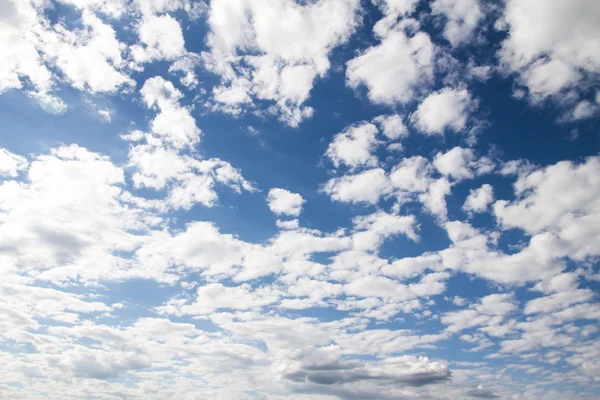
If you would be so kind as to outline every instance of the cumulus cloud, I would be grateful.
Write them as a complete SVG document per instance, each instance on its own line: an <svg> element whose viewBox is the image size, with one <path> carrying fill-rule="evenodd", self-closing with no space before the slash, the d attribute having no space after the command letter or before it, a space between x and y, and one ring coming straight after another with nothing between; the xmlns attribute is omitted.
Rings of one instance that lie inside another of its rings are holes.
<svg viewBox="0 0 600 400"><path fill-rule="evenodd" d="M420 91L421 87L430 83L433 77L434 47L427 33L419 32L410 38L404 31L392 31L382 38L381 43L366 50L362 54L348 62L346 72L347 82L349 86L356 89L363 85L367 88L369 99L373 102L379 104L393 105L397 103L404 104L412 100Z"/></svg>
<svg viewBox="0 0 600 400"><path fill-rule="evenodd" d="M334 136L334 138L327 149L326 156L330 158L336 168L343 164L351 168L355 168L361 166L368 166L373 167L377 165L377 157L373 154L378 142L376 137L378 132L377 127L370 123L363 123L358 125L349 127L344 131Z"/></svg>
<svg viewBox="0 0 600 400"><path fill-rule="evenodd" d="M477 100L473 99L470 94L466 89L456 89L446 88L428 95L420 104L417 109L411 116L411 120L416 127L422 132L429 135L442 135L445 131L450 130L456 133L464 131L471 113L477 108Z"/></svg>
<svg viewBox="0 0 600 400"><path fill-rule="evenodd" d="M123 70L126 64L123 55L126 46L117 40L114 28L104 22L93 13L83 10L81 21L83 28L71 31L61 25L56 25L53 30L49 30L41 39L42 50L51 61L56 65L66 78L75 88L92 92L115 92L125 87L134 86L134 81Z"/></svg>
<svg viewBox="0 0 600 400"><path fill-rule="evenodd" d="M461 1L457 2L452 0L435 0L431 5L433 14L443 15L446 19L446 25L444 29L444 37L455 47L461 44L472 40L474 31L480 21L484 16L479 0L475 0Z"/></svg>
<svg viewBox="0 0 600 400"><path fill-rule="evenodd" d="M519 80L528 90L529 99L536 104L547 98L568 92L578 92L585 77L594 75L600 72L600 52L597 51L596 38L600 32L598 25L599 6L596 2L585 0L552 2L551 6L541 0L531 1L511 0L506 3L504 18L509 30L507 39L503 43L499 55L502 62L508 71L516 73ZM559 102L563 100L556 97Z"/></svg>
<svg viewBox="0 0 600 400"><path fill-rule="evenodd" d="M485 212L490 204L494 201L493 187L488 184L484 184L479 188L474 190L470 190L469 194L462 207L464 211L471 212L479 212L477 213Z"/></svg>
<svg viewBox="0 0 600 400"><path fill-rule="evenodd" d="M178 21L168 14L159 16L153 15L143 19L138 28L139 38L141 45L132 46L131 50L135 60L142 63L157 60L170 60L185 55L185 47L183 35L181 27Z"/></svg>
<svg viewBox="0 0 600 400"><path fill-rule="evenodd" d="M221 0L211 2L208 17L210 32L207 39L210 51L203 55L208 68L221 77L222 85L212 92L218 109L235 114L250 109L253 102L266 101L273 105L267 111L276 115L284 122L292 126L298 126L302 120L311 116L313 111L310 107L304 105L308 99L315 80L323 76L330 69L329 54L332 49L348 40L357 23L358 1L324 0L307 4L299 4L290 0L282 2L274 1L265 2ZM326 25L327 29L317 28Z"/></svg>
<svg viewBox="0 0 600 400"><path fill-rule="evenodd" d="M379 168L367 170L353 175L347 175L337 178L333 178L323 185L322 190L333 198L332 199L337 201L355 203L364 202L372 204L376 204L383 195L390 193L390 188L388 179L384 170Z"/></svg>
<svg viewBox="0 0 600 400"><path fill-rule="evenodd" d="M272 188L269 192L267 198L268 205L271 211L277 215L282 215L299 216L302 210L302 206L305 201L300 194L293 193L285 189L277 188Z"/></svg>
<svg viewBox="0 0 600 400"><path fill-rule="evenodd" d="M0 176L16 177L20 171L26 169L28 165L28 162L26 158L12 153L5 149L0 148Z"/></svg>
<svg viewBox="0 0 600 400"><path fill-rule="evenodd" d="M382 132L387 138L391 140L395 140L400 139L406 137L409 133L407 127L405 126L403 118L397 114L391 115L384 115L376 117L373 121L379 124L380 128Z"/></svg>
<svg viewBox="0 0 600 400"><path fill-rule="evenodd" d="M530 235L552 235L556 240L555 252L576 260L581 260L598 255L597 247L593 244L600 236L598 226L594 221L598 218L599 208L596 194L600 187L598 172L600 168L600 157L591 157L579 164L565 161L540 169L521 173L514 185L515 193L518 197L513 203L502 199L493 204L494 213L502 225L508 228L513 227L521 228Z"/></svg>
<svg viewBox="0 0 600 400"><path fill-rule="evenodd" d="M492 161L486 157L477 159L472 149L459 147L455 147L445 153L438 153L433 160L433 164L442 175L450 177L458 181L465 179L470 179L477 175L489 173L494 169L494 165Z"/></svg>

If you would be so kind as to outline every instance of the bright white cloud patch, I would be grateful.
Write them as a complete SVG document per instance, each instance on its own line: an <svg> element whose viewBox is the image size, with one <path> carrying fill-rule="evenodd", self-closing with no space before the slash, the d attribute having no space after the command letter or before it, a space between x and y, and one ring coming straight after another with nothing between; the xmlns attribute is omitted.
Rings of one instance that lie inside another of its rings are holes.
<svg viewBox="0 0 600 400"><path fill-rule="evenodd" d="M580 83L587 77L596 76L600 71L600 53L596 39L600 33L599 23L600 6L597 2L588 0L564 1L556 1L549 4L542 0L529 1L521 0L511 0L506 3L504 16L509 30L508 38L503 42L499 55L509 71L517 73L521 83L528 88L530 99L537 103L550 96L569 93L577 93L581 87ZM566 99L557 97L557 101L561 102Z"/></svg>
<svg viewBox="0 0 600 400"><path fill-rule="evenodd" d="M26 169L28 165L26 158L12 153L5 149L0 149L0 176L16 177L20 171Z"/></svg>
<svg viewBox="0 0 600 400"><path fill-rule="evenodd" d="M488 184L484 184L478 189L470 191L469 195L465 201L462 208L468 212L482 212L486 211L488 207L494 200L493 187Z"/></svg>
<svg viewBox="0 0 600 400"><path fill-rule="evenodd" d="M293 193L285 189L278 188L274 188L269 191L267 198L268 205L271 211L277 215L285 215L298 216L302 210L302 206L305 201L300 194Z"/></svg>
<svg viewBox="0 0 600 400"><path fill-rule="evenodd" d="M232 113L238 113L249 108L256 101L266 100L272 105L267 111L275 114L289 125L296 126L303 120L312 115L312 109L304 105L317 78L324 76L331 66L328 57L332 49L348 40L356 25L358 1L334 0L322 0L312 3L300 4L290 0L264 2L221 0L211 2L208 20L211 31L208 37L210 52L204 54L207 66L222 77L222 86L214 89L213 96L219 109Z"/></svg>
<svg viewBox="0 0 600 400"><path fill-rule="evenodd" d="M177 20L168 15L163 15L159 16L153 16L143 19L138 29L141 45L132 47L134 59L139 62L147 62L153 60L170 60L181 56L185 54L185 48L183 34L180 26Z"/></svg>
<svg viewBox="0 0 600 400"><path fill-rule="evenodd" d="M433 78L434 46L426 33L420 32L409 38L404 31L391 31L381 38L381 43L368 49L364 53L348 62L346 74L348 85L355 89L363 85L367 88L369 99L375 103L391 105L398 103L406 103L412 100L420 90L422 85L427 85Z"/></svg>
<svg viewBox="0 0 600 400"><path fill-rule="evenodd" d="M461 1L449 0L436 0L430 5L434 14L442 15L447 19L444 31L444 37L450 42L452 46L457 46L472 39L472 35L479 22L484 16L479 0L465 0Z"/></svg>
<svg viewBox="0 0 600 400"><path fill-rule="evenodd" d="M407 128L404 123L403 119L400 115L394 114L395 115L382 116L378 116L373 121L379 124L384 135L389 139L393 140L402 138L408 136L409 133Z"/></svg>
<svg viewBox="0 0 600 400"><path fill-rule="evenodd" d="M377 137L378 130L375 125L368 123L364 123L355 126L351 126L343 132L336 135L327 150L326 155L333 163L336 168L343 164L351 168L355 168L361 166L377 166L377 158L373 153L378 144Z"/></svg>
<svg viewBox="0 0 600 400"><path fill-rule="evenodd" d="M421 132L431 135L442 135L447 129L456 132L461 132L465 130L470 115L477 106L477 101L472 98L469 92L465 89L453 89L447 88L431 94L422 101L415 112L411 117L412 122Z"/></svg>

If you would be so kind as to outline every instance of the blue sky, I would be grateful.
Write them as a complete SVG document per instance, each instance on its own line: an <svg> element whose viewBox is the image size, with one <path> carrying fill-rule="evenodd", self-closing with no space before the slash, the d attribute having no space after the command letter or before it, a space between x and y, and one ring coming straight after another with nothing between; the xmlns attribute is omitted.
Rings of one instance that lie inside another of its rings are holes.
<svg viewBox="0 0 600 400"><path fill-rule="evenodd" d="M531 399L600 398L599 332L600 180L599 134L600 4L594 1L492 0L212 0L0 0L0 335L0 397L15 399L59 398L136 399Z"/></svg>

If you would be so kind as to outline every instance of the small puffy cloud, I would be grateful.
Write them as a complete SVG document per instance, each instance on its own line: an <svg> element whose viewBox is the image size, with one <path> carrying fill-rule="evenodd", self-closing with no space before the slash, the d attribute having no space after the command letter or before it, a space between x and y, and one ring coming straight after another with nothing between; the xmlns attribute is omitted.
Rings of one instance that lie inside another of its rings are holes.
<svg viewBox="0 0 600 400"><path fill-rule="evenodd" d="M377 165L378 159L373 153L378 144L377 137L378 130L376 126L370 123L362 123L349 127L344 131L336 135L326 151L326 155L333 163L336 168L343 164L351 168L356 168L360 166L368 166L373 167Z"/></svg>
<svg viewBox="0 0 600 400"><path fill-rule="evenodd" d="M470 397L482 399L492 399L499 398L499 396L495 394L492 390L484 388L481 384L477 388L471 389L465 393L469 397Z"/></svg>
<svg viewBox="0 0 600 400"><path fill-rule="evenodd" d="M496 329L500 328L506 317L517 310L513 295L509 294L492 294L482 298L476 303L472 304L466 309L444 313L440 320L444 325L447 325L447 330L454 333L469 329L476 327L480 327L486 331L492 332Z"/></svg>
<svg viewBox="0 0 600 400"><path fill-rule="evenodd" d="M322 190L330 196L332 200L343 202L356 203L364 202L372 204L376 204L382 195L390 193L391 189L388 178L384 170L380 168L366 170L354 175L347 175L337 178L332 178L322 186Z"/></svg>
<svg viewBox="0 0 600 400"><path fill-rule="evenodd" d="M177 148L182 148L197 143L200 138L200 130L197 126L195 120L191 114L189 108L180 105L179 101L184 95L170 82L159 76L147 79L140 92L147 107L157 106L160 111L151 123L152 132L170 144Z"/></svg>
<svg viewBox="0 0 600 400"><path fill-rule="evenodd" d="M458 181L465 179L470 179L477 175L491 172L495 166L492 161L485 157L478 160L475 156L473 150L467 148L455 147L445 153L438 153L433 160L433 164L442 175L450 177Z"/></svg>
<svg viewBox="0 0 600 400"><path fill-rule="evenodd" d="M472 212L476 213L485 212L490 204L494 201L494 195L492 186L488 184L484 184L479 188L475 190L471 189L469 194L462 207L462 209L468 212Z"/></svg>
<svg viewBox="0 0 600 400"><path fill-rule="evenodd" d="M480 21L484 16L479 0L464 0L460 1L450 0L436 0L431 4L432 14L442 15L447 19L444 31L444 37L455 47L461 44L472 40L474 31Z"/></svg>
<svg viewBox="0 0 600 400"><path fill-rule="evenodd" d="M507 71L516 73L520 82L528 88L530 101L537 103L565 92L578 92L579 84L586 75L600 73L600 54L597 50L597 38L600 34L600 27L597 17L600 13L600 4L593 1L583 0L547 2L543 0L508 0L504 12L504 19L507 25L508 34L499 53L500 59ZM565 100L564 96L556 99L560 102Z"/></svg>
<svg viewBox="0 0 600 400"><path fill-rule="evenodd" d="M302 206L305 201L300 194L291 192L285 189L277 188L272 188L269 192L267 198L268 205L270 210L277 215L282 215L299 216L302 210Z"/></svg>
<svg viewBox="0 0 600 400"><path fill-rule="evenodd" d="M419 196L419 200L423 203L424 207L432 214L444 221L447 217L447 211L446 196L450 194L452 184L446 178L441 178L432 182L425 193L423 193Z"/></svg>
<svg viewBox="0 0 600 400"><path fill-rule="evenodd" d="M276 226L281 229L289 230L298 229L299 227L299 223L298 219L295 219L291 220L277 220L276 222Z"/></svg>
<svg viewBox="0 0 600 400"><path fill-rule="evenodd" d="M417 109L411 116L411 120L416 127L422 132L429 135L442 135L447 129L458 133L465 129L471 113L477 108L478 102L472 98L469 92L465 89L457 89L445 88L426 97L419 105Z"/></svg>
<svg viewBox="0 0 600 400"><path fill-rule="evenodd" d="M239 286L225 286L219 283L211 283L197 288L195 301L189 304L185 301L180 301L174 300L158 308L158 311L168 314L183 315L199 315L208 314L218 310L228 309L243 310L264 306L275 303L279 300L281 293L276 290L268 288L261 289L261 288L254 289L248 284L243 284Z"/></svg>
<svg viewBox="0 0 600 400"><path fill-rule="evenodd" d="M503 200L494 202L494 213L501 225L506 228L520 228L533 236L550 235L557 241L553 247L553 252L579 260L600 255L596 243L600 237L599 225L595 222L600 216L600 209L598 199L600 195L600 157L591 157L579 164L563 161L542 169L521 171L514 186L517 199L511 202Z"/></svg>
<svg viewBox="0 0 600 400"><path fill-rule="evenodd" d="M132 46L131 50L134 58L137 62L143 63L151 61L172 60L185 54L185 47L183 35L180 24L176 19L169 15L153 15L142 19L138 30L139 38L141 45Z"/></svg>
<svg viewBox="0 0 600 400"><path fill-rule="evenodd" d="M347 83L351 88L357 88L363 85L367 88L369 99L374 103L392 105L397 103L404 104L412 100L420 90L422 86L429 84L433 77L434 46L426 33L420 31L410 38L403 31L393 31L383 38L381 43L368 49L362 54L348 62L346 71Z"/></svg>
<svg viewBox="0 0 600 400"><path fill-rule="evenodd" d="M0 94L9 89L22 89L29 82L33 88L27 90L28 95L38 100L43 107L50 111L59 113L66 111L66 106L62 101L51 94L55 84L51 70L47 67L39 51L38 43L30 39L36 30L43 30L42 19L39 14L39 10L30 1L7 0L2 2L2 13L0 13L0 57L2 61L0 68Z"/></svg>
<svg viewBox="0 0 600 400"><path fill-rule="evenodd" d="M406 137L409 133L407 128L404 123L403 118L397 114L392 114L394 115L378 116L372 120L379 125L382 132L387 138L391 140L395 140L400 139Z"/></svg>
<svg viewBox="0 0 600 400"><path fill-rule="evenodd" d="M9 177L16 177L19 172L27 168L28 163L26 158L12 153L5 149L0 148L0 176Z"/></svg>
<svg viewBox="0 0 600 400"><path fill-rule="evenodd" d="M93 92L115 92L123 88L134 86L134 81L123 70L126 64L123 54L126 48L125 44L118 41L113 27L105 23L90 11L84 10L81 17L82 29L71 31L61 25L55 25L54 30L49 30L42 36L40 45L47 58L55 64L74 88Z"/></svg>

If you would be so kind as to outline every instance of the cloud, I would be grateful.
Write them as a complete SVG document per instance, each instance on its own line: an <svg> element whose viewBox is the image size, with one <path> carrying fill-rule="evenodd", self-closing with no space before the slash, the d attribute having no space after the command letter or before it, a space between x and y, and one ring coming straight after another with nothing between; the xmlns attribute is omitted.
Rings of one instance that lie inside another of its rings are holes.
<svg viewBox="0 0 600 400"><path fill-rule="evenodd" d="M595 222L600 211L596 199L597 193L600 189L600 181L597 174L600 169L600 157L590 157L580 164L564 161L538 170L521 172L514 186L517 199L513 202L502 200L496 201L493 207L494 213L503 227L510 228L516 227L522 229L529 234L539 236L546 234L556 238L555 256L566 256L576 260L581 260L598 255L597 246L592 244L600 235Z"/></svg>
<svg viewBox="0 0 600 400"><path fill-rule="evenodd" d="M450 332L455 333L476 327L483 327L483 330L491 334L498 334L501 330L506 316L518 309L511 294L493 294L481 298L479 302L475 304L471 304L468 309L457 311L448 312L443 315L440 320L444 325L448 325L446 329Z"/></svg>
<svg viewBox="0 0 600 400"><path fill-rule="evenodd" d="M0 15L0 56L3 61L0 67L0 94L9 89L24 89L28 95L38 100L43 107L53 112L60 113L66 111L66 106L62 101L51 94L54 84L51 71L45 64L34 41L29 40L32 33L39 29L43 29L39 16L39 10L30 2L3 0L1 6L3 11ZM26 86L28 80L31 87Z"/></svg>
<svg viewBox="0 0 600 400"><path fill-rule="evenodd" d="M369 48L360 55L348 62L346 71L347 83L350 87L356 89L362 85L366 86L369 98L373 103L390 105L408 103L418 94L422 86L426 86L433 80L434 46L426 33L419 32L410 37L401 31L390 31L382 40L380 44Z"/></svg>
<svg viewBox="0 0 600 400"><path fill-rule="evenodd" d="M353 169L360 166L371 167L377 166L378 161L377 157L373 154L375 149L379 143L376 137L378 133L377 127L370 123L362 123L348 128L342 132L335 135L326 152L326 156L331 160L336 168L343 164Z"/></svg>
<svg viewBox="0 0 600 400"><path fill-rule="evenodd" d="M282 215L299 216L302 210L302 206L305 201L302 196L296 193L293 193L287 190L279 188L273 188L269 190L267 198L268 205L271 211L277 215Z"/></svg>
<svg viewBox="0 0 600 400"><path fill-rule="evenodd" d="M461 44L467 43L473 39L473 32L481 20L485 16L478 0L471 0L458 2L451 0L436 0L431 4L432 14L443 15L446 19L446 25L444 29L444 36L454 48Z"/></svg>
<svg viewBox="0 0 600 400"><path fill-rule="evenodd" d="M456 133L464 131L471 113L477 108L478 104L477 100L474 100L466 89L457 89L445 88L427 96L419 105L417 109L411 116L412 123L422 132L428 135L442 135L445 131L450 130Z"/></svg>
<svg viewBox="0 0 600 400"><path fill-rule="evenodd" d="M143 18L138 28L139 38L141 45L132 46L131 49L134 59L138 62L142 63L151 61L170 60L183 56L186 53L183 35L180 24L176 19L169 15L152 16Z"/></svg>
<svg viewBox="0 0 600 400"><path fill-rule="evenodd" d="M180 105L179 100L184 96L179 90L174 87L172 83L161 77L154 77L146 80L140 91L140 93L147 107L157 106L159 112L156 117L152 120L151 125L152 131L168 143L176 148L180 148L192 145L198 142L200 138L200 130L196 125L195 119L191 115L189 109Z"/></svg>
<svg viewBox="0 0 600 400"><path fill-rule="evenodd" d="M466 392L466 395L470 397L479 398L489 399L498 398L499 396L489 389L485 389L482 385L479 385L478 387L470 390Z"/></svg>
<svg viewBox="0 0 600 400"><path fill-rule="evenodd" d="M28 165L28 162L26 158L12 153L5 149L0 148L0 176L10 177L14 177L18 176L19 171L26 169Z"/></svg>
<svg viewBox="0 0 600 400"><path fill-rule="evenodd" d="M585 0L553 2L551 6L540 0L533 1L511 0L506 3L504 17L509 31L507 39L503 42L499 55L502 62L508 71L516 73L519 81L528 88L529 99L534 103L538 103L549 97L555 96L558 102L565 100L557 97L560 93L573 92L577 93L579 89L587 85L580 85L586 75L600 73L600 53L595 50L595 39L600 33L597 16L600 12L598 3Z"/></svg>
<svg viewBox="0 0 600 400"><path fill-rule="evenodd" d="M395 140L407 137L409 133L407 128L404 123L403 119L400 115L396 114L391 115L379 116L372 120L378 124L382 132L387 138L391 140Z"/></svg>
<svg viewBox="0 0 600 400"><path fill-rule="evenodd" d="M323 185L322 190L326 193L331 196L332 200L344 202L355 203L364 202L372 204L376 204L382 195L390 193L390 189L389 182L384 170L380 168L367 170L353 175L347 175L337 178L333 178Z"/></svg>
<svg viewBox="0 0 600 400"><path fill-rule="evenodd" d="M290 366L284 378L299 382L304 382L322 385L333 385L346 384L366 380L378 381L379 385L413 386L418 387L444 381L450 378L450 372L444 364L429 361L426 357L403 356L386 359L378 364L369 364L363 365L359 362L338 360L326 362L314 362L306 361Z"/></svg>
<svg viewBox="0 0 600 400"><path fill-rule="evenodd" d="M196 298L194 302L190 304L185 301L172 300L164 306L159 307L158 311L170 314L181 315L197 315L213 313L217 310L230 309L244 310L276 303L282 295L279 291L268 288L252 290L249 284L245 284L235 287L228 287L218 283L211 283L198 288L196 294Z"/></svg>
<svg viewBox="0 0 600 400"><path fill-rule="evenodd" d="M135 85L134 81L123 70L126 64L123 55L125 45L117 40L115 31L113 27L105 23L91 12L83 10L81 21L83 28L71 31L61 25L55 25L54 29L47 31L41 38L41 50L45 55L62 73L72 86L78 89L93 92L106 92L113 93Z"/></svg>
<svg viewBox="0 0 600 400"><path fill-rule="evenodd" d="M493 187L488 184L484 184L478 189L473 190L473 189L470 190L469 195L465 201L462 208L468 212L479 212L477 213L485 212L490 204L494 201Z"/></svg>
<svg viewBox="0 0 600 400"><path fill-rule="evenodd" d="M210 32L207 39L210 51L203 54L207 67L220 76L222 86L215 88L212 94L218 109L235 114L251 109L254 102L265 101L273 105L267 110L289 125L298 126L302 120L312 115L313 109L304 105L308 99L315 80L319 77L323 77L330 67L328 56L332 49L347 41L357 24L358 1L324 0L315 3L301 4L288 0L282 2L270 1L265 3L250 1L219 0L211 2L208 17ZM315 28L326 25L328 29Z"/></svg>
<svg viewBox="0 0 600 400"><path fill-rule="evenodd" d="M465 179L470 179L477 175L488 173L494 169L494 165L492 161L486 157L476 159L474 152L470 149L459 147L455 147L445 153L437 153L432 163L442 175L450 177L458 181Z"/></svg>

